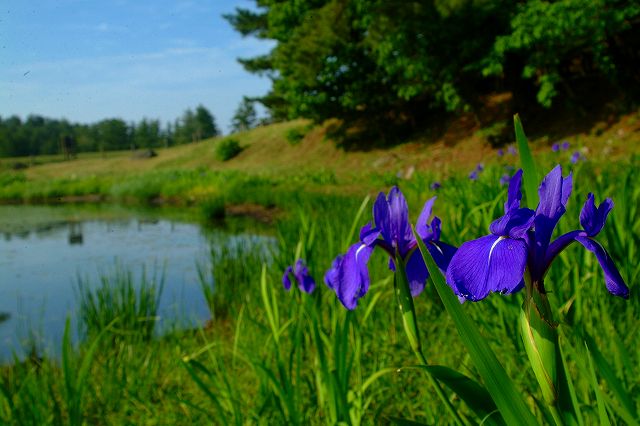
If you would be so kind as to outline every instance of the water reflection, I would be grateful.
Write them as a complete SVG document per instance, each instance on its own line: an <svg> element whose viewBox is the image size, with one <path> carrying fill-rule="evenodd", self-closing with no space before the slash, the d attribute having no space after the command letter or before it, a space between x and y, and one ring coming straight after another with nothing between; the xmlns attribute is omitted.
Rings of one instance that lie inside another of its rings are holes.
<svg viewBox="0 0 640 426"><path fill-rule="evenodd" d="M61 341L66 315L74 313L76 301L74 288L80 276L97 285L100 276L110 272L117 262L137 274L144 270L150 275L164 271L165 283L159 311L163 325L189 326L205 321L210 316L198 282L198 266L210 262L211 251L217 247L248 243L262 250L275 245L275 239L249 223L226 223L224 228L204 228L181 217L165 216L160 212L130 210L118 208L115 215L112 210L88 210L35 206L0 206L0 230L4 237L0 242L0 313L6 313L5 317L0 316L0 361L10 356L11 350L20 348L24 343L39 340L37 346L50 349Z"/></svg>
<svg viewBox="0 0 640 426"><path fill-rule="evenodd" d="M83 245L82 223L69 223L69 230L68 239L69 245Z"/></svg>

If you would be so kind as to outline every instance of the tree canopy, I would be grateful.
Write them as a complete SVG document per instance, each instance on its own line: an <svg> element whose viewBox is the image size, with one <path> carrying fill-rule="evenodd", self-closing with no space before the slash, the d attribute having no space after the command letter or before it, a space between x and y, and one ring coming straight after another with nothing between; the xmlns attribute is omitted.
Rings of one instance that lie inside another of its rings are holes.
<svg viewBox="0 0 640 426"><path fill-rule="evenodd" d="M244 97L236 110L232 119L232 131L235 132L245 131L250 129L256 126L257 120L257 114L254 105L254 101L246 97Z"/></svg>
<svg viewBox="0 0 640 426"><path fill-rule="evenodd" d="M220 133L216 125L214 116L201 104L195 111L188 109L173 125L169 122L164 129L159 120L145 118L137 123L128 123L118 118L105 119L93 124L74 124L67 121L47 118L37 115L30 115L24 120L16 116L6 118L0 117L0 157L68 153L69 149L80 152L121 150L141 148L153 148L195 142L218 135Z"/></svg>
<svg viewBox="0 0 640 426"><path fill-rule="evenodd" d="M432 113L473 111L480 107L479 98L493 91L510 91L520 104L538 104L543 107L581 96L585 90L584 81L603 82L613 87L621 88L640 81L638 68L640 37L640 6L637 2L618 0L560 0L554 1L462 0L407 1L389 0L256 0L257 10L238 9L226 18L241 35L274 40L278 43L268 54L239 60L249 72L267 76L272 80L271 92L258 100L265 105L275 120L307 117L319 122L329 118L340 118L350 127L395 129L397 125L414 127Z"/></svg>

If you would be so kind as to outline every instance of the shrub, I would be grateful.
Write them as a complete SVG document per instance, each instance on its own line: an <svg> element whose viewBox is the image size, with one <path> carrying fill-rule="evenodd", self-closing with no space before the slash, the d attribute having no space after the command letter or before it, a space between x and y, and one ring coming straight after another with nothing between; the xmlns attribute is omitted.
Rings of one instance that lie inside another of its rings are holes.
<svg viewBox="0 0 640 426"><path fill-rule="evenodd" d="M285 137L288 142L292 145L296 145L300 143L304 138L306 134L305 129L306 128L300 127L290 128L285 134Z"/></svg>
<svg viewBox="0 0 640 426"><path fill-rule="evenodd" d="M225 214L225 202L223 198L219 196L211 196L206 199L200 204L200 208L202 216L205 221L210 221L224 218Z"/></svg>
<svg viewBox="0 0 640 426"><path fill-rule="evenodd" d="M240 145L238 141L234 139L225 139L220 141L216 149L216 154L219 160L223 161L227 161L233 158L239 154L243 149Z"/></svg>

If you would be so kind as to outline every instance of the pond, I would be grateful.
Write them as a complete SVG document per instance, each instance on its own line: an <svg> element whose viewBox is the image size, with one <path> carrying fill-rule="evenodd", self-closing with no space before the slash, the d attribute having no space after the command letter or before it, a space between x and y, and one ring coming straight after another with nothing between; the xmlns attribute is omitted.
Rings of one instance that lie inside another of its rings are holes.
<svg viewBox="0 0 640 426"><path fill-rule="evenodd" d="M97 286L100 277L114 273L118 269L130 271L137 282L143 273L148 277L164 277L164 286L159 308L160 328L196 326L209 318L209 313L200 288L198 266L206 266L210 261L210 251L223 244L246 243L267 247L275 242L274 238L264 234L264 229L252 222L238 221L224 227L203 227L195 221L193 215L177 209L138 209L101 205L64 205L60 206L0 206L0 361L7 361L14 352L21 357L33 342L40 351L51 354L57 352L62 336L67 316L71 316L75 330L76 291L80 280Z"/></svg>

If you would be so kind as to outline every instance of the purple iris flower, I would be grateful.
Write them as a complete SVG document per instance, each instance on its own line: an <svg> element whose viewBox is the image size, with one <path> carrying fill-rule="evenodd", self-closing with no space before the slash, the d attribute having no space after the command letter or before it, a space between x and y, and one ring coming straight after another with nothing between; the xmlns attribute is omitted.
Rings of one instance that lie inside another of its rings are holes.
<svg viewBox="0 0 640 426"><path fill-rule="evenodd" d="M408 217L408 208L405 197L397 187L393 187L386 198L384 192L378 195L373 207L374 227L370 222L360 230L360 241L349 248L346 254L338 256L333 262L332 266L326 273L324 279L327 286L335 291L340 301L346 308L351 310L355 308L359 299L368 292L370 281L367 265L374 248L379 247L389 254L389 268L394 271L399 260L406 264L406 272L411 293L415 297L423 291L428 277L428 272L423 259L417 248L417 244ZM456 248L440 241L441 220L436 216L428 223L436 196L426 202L416 224L416 230L441 270L445 271Z"/></svg>
<svg viewBox="0 0 640 426"><path fill-rule="evenodd" d="M554 143L551 148L553 152L558 152L560 149L560 144L558 143Z"/></svg>
<svg viewBox="0 0 640 426"><path fill-rule="evenodd" d="M438 190L440 187L441 189L441 183L439 181L435 181L430 185L430 189L433 191Z"/></svg>
<svg viewBox="0 0 640 426"><path fill-rule="evenodd" d="M567 151L568 150L570 146L569 142L565 140L561 143L560 147L563 151Z"/></svg>
<svg viewBox="0 0 640 426"><path fill-rule="evenodd" d="M479 176L479 173L477 169L474 169L468 176L469 179L473 181L477 181Z"/></svg>
<svg viewBox="0 0 640 426"><path fill-rule="evenodd" d="M521 169L511 178L508 193L508 200L504 207L505 215L493 222L490 227L491 234L463 244L452 258L447 273L447 281L459 298L475 301L483 299L492 291L507 294L516 292L523 288L525 273L530 274L532 283L544 293L544 278L553 260L572 242L576 241L595 254L604 272L607 290L617 296L628 298L629 290L605 249L594 239L604 226L607 216L613 206L611 199L606 199L600 206L596 207L593 194L589 194L580 215L580 220L583 230L576 230L563 235L551 243L551 236L559 220L566 210L566 205L572 189L572 174L563 179L561 166L556 166L543 180L539 188L540 201L536 211L520 207L522 175Z"/></svg>
<svg viewBox="0 0 640 426"><path fill-rule="evenodd" d="M480 172L484 170L484 166L483 163L478 163L476 167L476 169L479 173Z"/></svg>
<svg viewBox="0 0 640 426"><path fill-rule="evenodd" d="M498 157L500 157L504 156L504 150L502 149L498 149L497 153Z"/></svg>
<svg viewBox="0 0 640 426"><path fill-rule="evenodd" d="M499 181L501 186L503 186L509 183L511 178L508 174L503 174L505 175L502 175Z"/></svg>
<svg viewBox="0 0 640 426"><path fill-rule="evenodd" d="M580 151L575 151L570 158L570 162L573 164L575 164L579 162L580 161L584 161L586 158L582 155Z"/></svg>
<svg viewBox="0 0 640 426"><path fill-rule="evenodd" d="M292 285L291 278L291 274L297 282L300 290L310 294L314 291L316 284L313 278L309 274L308 268L302 259L298 259L293 267L289 265L285 270L282 280L283 285L286 290L289 291Z"/></svg>
<svg viewBox="0 0 640 426"><path fill-rule="evenodd" d="M507 152L510 154L515 156L516 154L517 156L517 150L514 145L510 145L509 147L508 145Z"/></svg>

